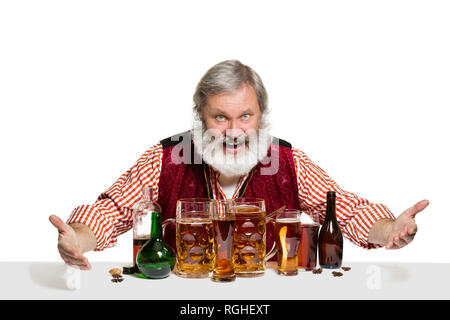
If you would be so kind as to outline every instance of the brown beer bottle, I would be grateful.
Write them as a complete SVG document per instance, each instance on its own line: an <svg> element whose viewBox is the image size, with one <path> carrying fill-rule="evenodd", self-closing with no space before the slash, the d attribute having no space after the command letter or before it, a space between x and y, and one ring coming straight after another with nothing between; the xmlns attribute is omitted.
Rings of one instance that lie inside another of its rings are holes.
<svg viewBox="0 0 450 320"><path fill-rule="evenodd" d="M336 195L334 191L327 191L327 197L326 216L320 231L318 240L319 250L319 263L321 267L331 269L340 268L342 263L343 249L343 237L336 218Z"/></svg>

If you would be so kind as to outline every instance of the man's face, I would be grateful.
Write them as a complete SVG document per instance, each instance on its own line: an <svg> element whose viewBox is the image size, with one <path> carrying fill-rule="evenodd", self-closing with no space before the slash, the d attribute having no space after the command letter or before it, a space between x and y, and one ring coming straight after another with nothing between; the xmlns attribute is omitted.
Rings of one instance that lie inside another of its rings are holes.
<svg viewBox="0 0 450 320"><path fill-rule="evenodd" d="M224 176L241 176L250 172L254 166L266 156L271 140L268 130L269 124L265 116L261 114L256 94L252 86L244 85L234 92L214 95L209 97L201 115L203 122L198 115L194 115L193 141L196 149L206 163L210 165Z"/></svg>
<svg viewBox="0 0 450 320"><path fill-rule="evenodd" d="M243 152L245 148L248 148L248 139L244 139L245 135L259 130L261 114L256 94L254 90L251 86L245 84L237 90L233 92L214 95L209 97L203 111L203 119L207 130L212 129L218 130L222 136L226 138L223 147L224 152L228 154L237 154Z"/></svg>

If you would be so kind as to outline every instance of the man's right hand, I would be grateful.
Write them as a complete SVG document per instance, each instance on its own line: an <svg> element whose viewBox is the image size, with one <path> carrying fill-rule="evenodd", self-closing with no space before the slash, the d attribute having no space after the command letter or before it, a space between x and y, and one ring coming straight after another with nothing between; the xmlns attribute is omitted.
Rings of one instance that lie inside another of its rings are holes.
<svg viewBox="0 0 450 320"><path fill-rule="evenodd" d="M59 234L58 241L58 249L62 259L67 265L78 267L82 270L90 270L91 266L87 258L83 256L83 250L77 234L73 228L67 224L63 222L60 218L54 215L50 215L49 219L53 226L57 229Z"/></svg>

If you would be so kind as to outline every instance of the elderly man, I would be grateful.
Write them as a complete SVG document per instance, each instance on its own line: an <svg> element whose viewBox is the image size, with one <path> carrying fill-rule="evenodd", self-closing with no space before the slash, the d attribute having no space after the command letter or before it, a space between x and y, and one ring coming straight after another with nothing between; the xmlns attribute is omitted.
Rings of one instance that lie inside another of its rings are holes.
<svg viewBox="0 0 450 320"><path fill-rule="evenodd" d="M396 218L385 205L373 203L344 190L300 150L294 148L287 141L272 137L269 133L267 94L261 79L255 71L236 60L220 62L205 73L198 84L194 96L194 120L192 130L162 140L144 153L131 169L124 174L91 205L83 205L75 208L66 224L58 216L50 215L50 221L59 231L58 248L62 258L67 264L77 266L84 270L91 269L90 263L82 254L91 250L102 250L115 245L118 236L132 228L132 208L141 199L142 187L151 186L154 198L162 207L164 219L174 218L176 199L197 197L220 199L243 197L265 198L267 212L271 212L285 205L289 208L307 208L319 211L323 222L325 212L327 191L332 190L336 192L338 222L343 234L347 239L361 247L369 249L385 246L388 250L400 248L412 242L418 228L413 217L428 205L428 200L422 200L403 212ZM273 240L273 233L268 231L267 240L269 249ZM169 243L174 244L174 235L169 235Z"/></svg>

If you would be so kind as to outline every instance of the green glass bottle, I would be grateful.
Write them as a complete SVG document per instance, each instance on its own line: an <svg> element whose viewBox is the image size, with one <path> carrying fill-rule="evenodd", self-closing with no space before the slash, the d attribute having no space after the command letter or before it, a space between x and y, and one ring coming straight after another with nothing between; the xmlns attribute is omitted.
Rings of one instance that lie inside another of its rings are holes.
<svg viewBox="0 0 450 320"><path fill-rule="evenodd" d="M172 270L175 264L175 253L173 249L163 241L162 234L162 216L161 212L153 211L152 216L151 231L150 238L137 253L136 262L137 265L142 274L147 278L156 279L160 279L168 277Z"/></svg>

